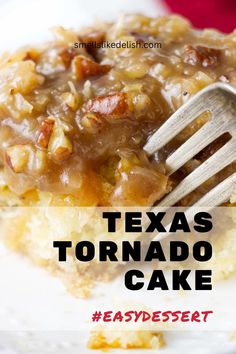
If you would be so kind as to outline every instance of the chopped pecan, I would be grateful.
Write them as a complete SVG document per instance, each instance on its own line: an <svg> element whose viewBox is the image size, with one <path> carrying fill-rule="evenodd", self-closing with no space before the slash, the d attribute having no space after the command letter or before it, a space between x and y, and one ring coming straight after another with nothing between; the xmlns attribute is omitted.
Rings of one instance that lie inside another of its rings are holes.
<svg viewBox="0 0 236 354"><path fill-rule="evenodd" d="M202 46L195 46L189 45L185 47L184 56L184 62L193 66L199 64L203 66L204 67L213 67L220 63L219 62L221 54L221 50L206 47Z"/></svg>
<svg viewBox="0 0 236 354"><path fill-rule="evenodd" d="M49 142L53 129L55 122L53 119L48 118L43 121L42 122L39 127L39 132L40 132L38 136L37 142L40 147L46 149L48 146Z"/></svg>
<svg viewBox="0 0 236 354"><path fill-rule="evenodd" d="M79 102L78 97L79 97L78 95L74 95L74 94L70 92L66 92L61 95L61 97L62 101L65 106L71 108L72 110L76 110L77 107Z"/></svg>
<svg viewBox="0 0 236 354"><path fill-rule="evenodd" d="M30 150L28 145L16 145L8 148L5 154L5 160L7 165L16 173L20 173L24 171L26 169L28 162Z"/></svg>
<svg viewBox="0 0 236 354"><path fill-rule="evenodd" d="M84 56L80 55L79 55L74 58L73 63L73 67L72 69L74 73L77 80L82 80L92 76L95 76L105 74L111 69L111 65L101 65Z"/></svg>
<svg viewBox="0 0 236 354"><path fill-rule="evenodd" d="M16 173L37 172L37 173L41 172L45 169L46 165L46 157L45 152L37 150L29 144L24 145L15 145L10 147L6 150L5 157L5 161L7 166L8 166Z"/></svg>
<svg viewBox="0 0 236 354"><path fill-rule="evenodd" d="M97 133L102 128L103 122L101 118L93 113L89 112L82 116L79 115L81 114L77 114L77 122L80 128L81 128L91 133Z"/></svg>
<svg viewBox="0 0 236 354"><path fill-rule="evenodd" d="M23 58L21 59L24 61L30 60L34 62L37 62L38 56L39 58L39 52L38 54L37 50L33 49L31 49L27 51L26 52Z"/></svg>
<svg viewBox="0 0 236 354"><path fill-rule="evenodd" d="M107 116L115 116L119 117L123 116L127 114L129 110L129 106L127 100L127 94L123 92L117 92L119 93L115 93L105 96L100 96L95 98L88 101L85 108L89 111L94 113L97 114Z"/></svg>
<svg viewBox="0 0 236 354"><path fill-rule="evenodd" d="M74 48L67 48L63 50L59 54L61 58L67 70L69 68L71 63L73 59L78 53Z"/></svg>
<svg viewBox="0 0 236 354"><path fill-rule="evenodd" d="M48 151L51 155L52 159L57 162L60 163L69 158L73 151L73 147L71 142L69 138L66 136L63 125L61 124L56 123L53 128L53 130L48 146Z"/></svg>
<svg viewBox="0 0 236 354"><path fill-rule="evenodd" d="M71 146L67 147L61 147L63 146L59 147L54 151L54 157L57 162L62 162L67 159L71 155L72 151Z"/></svg>
<svg viewBox="0 0 236 354"><path fill-rule="evenodd" d="M79 37L80 41L86 45L86 48L87 52L95 58L96 58L97 52L98 47L104 42L105 38L105 33L101 31L95 31L83 35Z"/></svg>

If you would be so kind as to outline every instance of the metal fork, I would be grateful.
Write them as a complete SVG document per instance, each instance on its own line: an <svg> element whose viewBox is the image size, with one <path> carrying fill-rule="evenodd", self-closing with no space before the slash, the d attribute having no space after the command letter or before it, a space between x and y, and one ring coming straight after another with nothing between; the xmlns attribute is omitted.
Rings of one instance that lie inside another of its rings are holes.
<svg viewBox="0 0 236 354"><path fill-rule="evenodd" d="M152 155L168 143L188 125L195 119L203 113L207 111L211 113L211 119L205 124L180 147L166 159L166 163L168 176L172 174L190 160L207 146L225 133L230 133L231 139L222 147L192 172L179 183L176 188L161 201L157 206L169 207L174 205L180 200L193 191L207 180L232 163L236 161L236 88L228 84L222 83L213 83L199 92L184 105L177 110L149 139L144 148L148 155ZM211 190L193 205L200 207L204 206L211 207L215 207L229 200L236 186L236 173L234 173Z"/></svg>

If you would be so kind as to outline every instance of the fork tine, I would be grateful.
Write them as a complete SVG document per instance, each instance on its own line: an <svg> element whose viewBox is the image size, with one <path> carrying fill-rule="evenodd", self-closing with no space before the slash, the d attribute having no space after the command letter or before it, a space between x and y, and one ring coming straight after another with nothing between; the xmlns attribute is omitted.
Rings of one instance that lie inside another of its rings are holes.
<svg viewBox="0 0 236 354"><path fill-rule="evenodd" d="M196 208L197 207L204 207L204 210L208 210L209 211L225 202L227 202L230 198L234 191L236 187L236 173L234 173L234 174L227 178L209 192L197 202L185 211L185 215L189 223L193 221ZM153 241L160 241L169 236L171 234L169 233L158 233L153 239ZM169 229L170 224L165 228ZM157 205L158 209L159 205Z"/></svg>
<svg viewBox="0 0 236 354"><path fill-rule="evenodd" d="M188 125L195 119L205 112L211 109L213 113L214 111L218 116L225 112L225 101L222 102L222 92L227 92L231 95L236 95L236 89L230 85L225 84L217 82L219 83L214 83L200 91L181 107L158 129L149 139L144 147L144 149L148 155L151 155L160 149L173 139L177 135ZM205 107L209 107L208 109Z"/></svg>
<svg viewBox="0 0 236 354"><path fill-rule="evenodd" d="M201 108L198 106L192 106L193 102L191 99L185 106L178 109L157 131L153 134L144 147L144 149L148 155L151 155L160 149L164 146L169 142L188 125L195 119L207 110L202 106Z"/></svg>
<svg viewBox="0 0 236 354"><path fill-rule="evenodd" d="M236 142L232 139L213 155L185 178L180 183L176 188L159 203L158 202L158 206L166 206L168 207L173 205L181 199L190 193L210 178L227 166L236 160Z"/></svg>
<svg viewBox="0 0 236 354"><path fill-rule="evenodd" d="M220 205L228 201L236 188L236 173L235 173L224 180L205 195L198 201L194 203L193 207L207 207L212 208Z"/></svg>
<svg viewBox="0 0 236 354"><path fill-rule="evenodd" d="M224 128L224 123L219 118L217 126L214 121L211 120L207 123L200 129L182 145L172 154L167 158L166 163L168 175L172 174L181 167L188 161L194 157L198 153L215 140L222 135L227 131L227 123Z"/></svg>

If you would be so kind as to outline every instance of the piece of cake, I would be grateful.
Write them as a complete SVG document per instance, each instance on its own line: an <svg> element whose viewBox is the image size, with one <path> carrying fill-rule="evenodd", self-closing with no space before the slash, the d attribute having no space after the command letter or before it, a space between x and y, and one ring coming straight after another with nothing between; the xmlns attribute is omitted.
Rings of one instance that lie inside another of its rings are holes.
<svg viewBox="0 0 236 354"><path fill-rule="evenodd" d="M160 151L151 160L142 149L150 135L177 109L202 88L216 81L228 82L236 86L236 32L226 35L213 30L195 31L186 19L176 16L151 18L140 15L121 16L115 23L104 23L78 32L61 28L55 28L55 40L38 48L28 47L11 54L3 55L0 62L0 155L1 162L0 179L0 202L2 206L28 206L16 219L4 220L3 236L12 248L29 256L35 262L61 274L73 292L84 296L88 295L93 279L98 279L95 267L76 262L73 255L69 255L68 263L59 263L56 250L52 246L53 240L78 240L89 239L95 241L100 234L96 228L91 227L91 214L78 218L76 207L151 206L164 196L190 172L222 145L228 137L223 136L199 154L172 177L167 177L165 169L165 158L210 118L207 113L199 117L170 144ZM236 170L234 163L181 201L180 205L190 205L212 186ZM104 279L114 276L117 269L116 265L106 268L102 275ZM64 209L57 213L46 208L43 212L33 207L71 207L69 212Z"/></svg>

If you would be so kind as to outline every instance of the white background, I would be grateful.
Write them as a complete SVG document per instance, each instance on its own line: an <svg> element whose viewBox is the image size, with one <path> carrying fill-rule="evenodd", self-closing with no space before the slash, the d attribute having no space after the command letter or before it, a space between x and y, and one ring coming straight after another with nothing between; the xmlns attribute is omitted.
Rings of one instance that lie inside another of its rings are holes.
<svg viewBox="0 0 236 354"><path fill-rule="evenodd" d="M165 14L167 10L159 0L68 0L0 0L0 50L13 49L18 45L33 43L46 38L50 38L49 28L56 25L78 28L82 25L88 24L92 22L94 18L108 19L115 18L121 12L141 12L150 15Z"/></svg>

